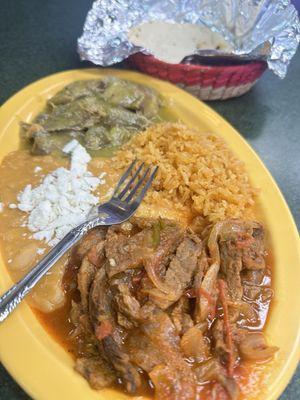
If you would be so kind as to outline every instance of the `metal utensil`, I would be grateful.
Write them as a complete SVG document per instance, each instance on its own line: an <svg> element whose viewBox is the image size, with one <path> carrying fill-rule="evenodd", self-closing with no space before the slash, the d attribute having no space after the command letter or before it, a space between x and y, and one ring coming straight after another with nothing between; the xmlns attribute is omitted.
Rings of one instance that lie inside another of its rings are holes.
<svg viewBox="0 0 300 400"><path fill-rule="evenodd" d="M87 221L78 226L73 229L54 247L50 251L30 272L10 289L0 297L0 323L4 320L16 307L31 290L59 259L87 233L91 229L98 226L107 226L121 223L129 219L136 211L143 199L157 173L158 167L152 168L143 163L138 166L135 159L120 179L110 200L107 202L93 208L90 213Z"/></svg>

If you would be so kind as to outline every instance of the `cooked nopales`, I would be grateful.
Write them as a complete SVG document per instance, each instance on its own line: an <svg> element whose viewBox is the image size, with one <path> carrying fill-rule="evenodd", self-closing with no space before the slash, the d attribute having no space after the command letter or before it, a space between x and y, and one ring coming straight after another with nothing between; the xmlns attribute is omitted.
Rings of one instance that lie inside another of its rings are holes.
<svg viewBox="0 0 300 400"><path fill-rule="evenodd" d="M32 154L49 154L55 150L60 150L72 138L76 138L89 150L98 150L107 147L119 146L127 141L135 134L155 122L159 121L158 114L162 104L161 98L154 90L142 85L114 77L109 76L99 80L76 81L68 85L54 96L48 100L45 110L37 116L32 123L22 123L21 135L32 143Z"/></svg>
<svg viewBox="0 0 300 400"><path fill-rule="evenodd" d="M131 394L138 393L146 373L154 385L156 399L177 400L195 400L198 386L206 382L218 382L230 398L236 400L239 395L239 388L233 373L242 360L268 361L278 349L267 345L260 328L252 332L248 328L248 324L260 326L260 316L255 306L255 300L263 298L266 290L271 290L262 282L266 272L263 226L257 222L232 219L217 223L200 232L184 229L174 221L163 219L154 220L139 218L134 218L130 221L107 229L98 228L90 232L76 250L74 256L82 260L75 282L80 294L80 302L73 301L70 317L75 327L73 334L74 340L81 338L75 369L85 377L93 388L98 389L120 383ZM255 287L255 292L249 292L249 287Z"/></svg>

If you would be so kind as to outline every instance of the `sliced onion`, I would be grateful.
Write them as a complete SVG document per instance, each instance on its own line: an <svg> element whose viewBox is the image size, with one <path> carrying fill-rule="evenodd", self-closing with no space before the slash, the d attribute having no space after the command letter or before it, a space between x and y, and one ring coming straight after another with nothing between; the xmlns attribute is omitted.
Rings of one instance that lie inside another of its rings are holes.
<svg viewBox="0 0 300 400"><path fill-rule="evenodd" d="M259 332L254 332L252 333L248 333L242 340L239 345L239 349L241 357L247 360L254 361L266 361L273 357L276 352L279 348L272 346L268 346L265 341L263 334Z"/></svg>
<svg viewBox="0 0 300 400"><path fill-rule="evenodd" d="M220 266L220 256L218 242L218 238L221 230L223 226L223 222L219 222L214 225L210 233L207 244L209 249L211 259L212 259L214 263Z"/></svg>
<svg viewBox="0 0 300 400"><path fill-rule="evenodd" d="M217 263L220 264L220 256L218 242L220 236L222 236L222 240L227 240L228 236L233 233L238 233L241 228L237 220L226 220L225 221L219 222L214 225L209 236L208 241L208 246L213 263Z"/></svg>
<svg viewBox="0 0 300 400"><path fill-rule="evenodd" d="M192 327L185 332L181 339L180 345L183 352L186 357L193 357L199 361L203 361L207 359L209 351L208 349L208 345L203 336L201 329L202 324L199 324Z"/></svg>
<svg viewBox="0 0 300 400"><path fill-rule="evenodd" d="M176 295L175 291L163 282L161 278L158 275L156 271L156 265L152 262L146 262L145 265L145 269L149 278L157 289L158 289L163 293L171 295L175 297Z"/></svg>
<svg viewBox="0 0 300 400"><path fill-rule="evenodd" d="M219 271L219 265L215 263L211 265L206 273L202 282L201 287L204 290L210 295L213 297L218 273ZM205 296L200 296L200 320L203 321L206 319L208 315L211 310L211 305Z"/></svg>
<svg viewBox="0 0 300 400"><path fill-rule="evenodd" d="M163 292L156 288L152 288L154 289L144 289L143 292L154 297L158 299L171 301L175 301L178 300L179 295L174 292L171 292L167 294Z"/></svg>

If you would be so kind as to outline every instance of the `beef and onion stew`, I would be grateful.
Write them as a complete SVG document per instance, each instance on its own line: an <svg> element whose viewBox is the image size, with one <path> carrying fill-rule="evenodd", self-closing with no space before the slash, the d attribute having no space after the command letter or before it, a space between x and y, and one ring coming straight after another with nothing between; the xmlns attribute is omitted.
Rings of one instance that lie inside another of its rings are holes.
<svg viewBox="0 0 300 400"><path fill-rule="evenodd" d="M75 369L87 379L93 389L116 386L130 394L150 393L158 400L195 400L200 387L217 385L232 400L239 398L239 387L235 379L237 367L245 361L262 362L270 360L277 349L267 344L262 331L263 322L259 307L267 307L272 297L272 290L270 286L270 272L265 262L264 231L262 225L256 222L230 219L209 226L200 232L191 228L183 228L172 221L165 219L155 220L136 218L119 226L111 227L107 230L100 228L91 231L73 252L64 279L65 284L71 295L69 307L65 308L65 313L69 313L69 341L73 343L73 350L76 360Z"/></svg>

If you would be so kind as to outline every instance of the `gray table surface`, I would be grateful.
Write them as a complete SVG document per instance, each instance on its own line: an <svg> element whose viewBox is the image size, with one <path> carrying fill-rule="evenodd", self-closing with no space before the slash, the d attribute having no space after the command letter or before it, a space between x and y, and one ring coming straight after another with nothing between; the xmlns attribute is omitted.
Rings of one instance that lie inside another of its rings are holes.
<svg viewBox="0 0 300 400"><path fill-rule="evenodd" d="M92 0L53 0L49 1L31 0L1 0L0 9L0 104L26 85L40 78L59 71L90 66L90 64L80 62L76 50L76 38L80 36L85 16L91 5ZM254 148L271 172L281 189L289 205L299 228L300 225L300 192L299 188L300 154L300 52L298 51L291 64L286 78L282 81L267 71L252 91L242 97L221 102L211 102L209 105L230 121ZM29 398L0 364L0 400L24 400ZM280 400L292 400L300 399L300 367L291 381ZM60 400L58 396L55 400Z"/></svg>

